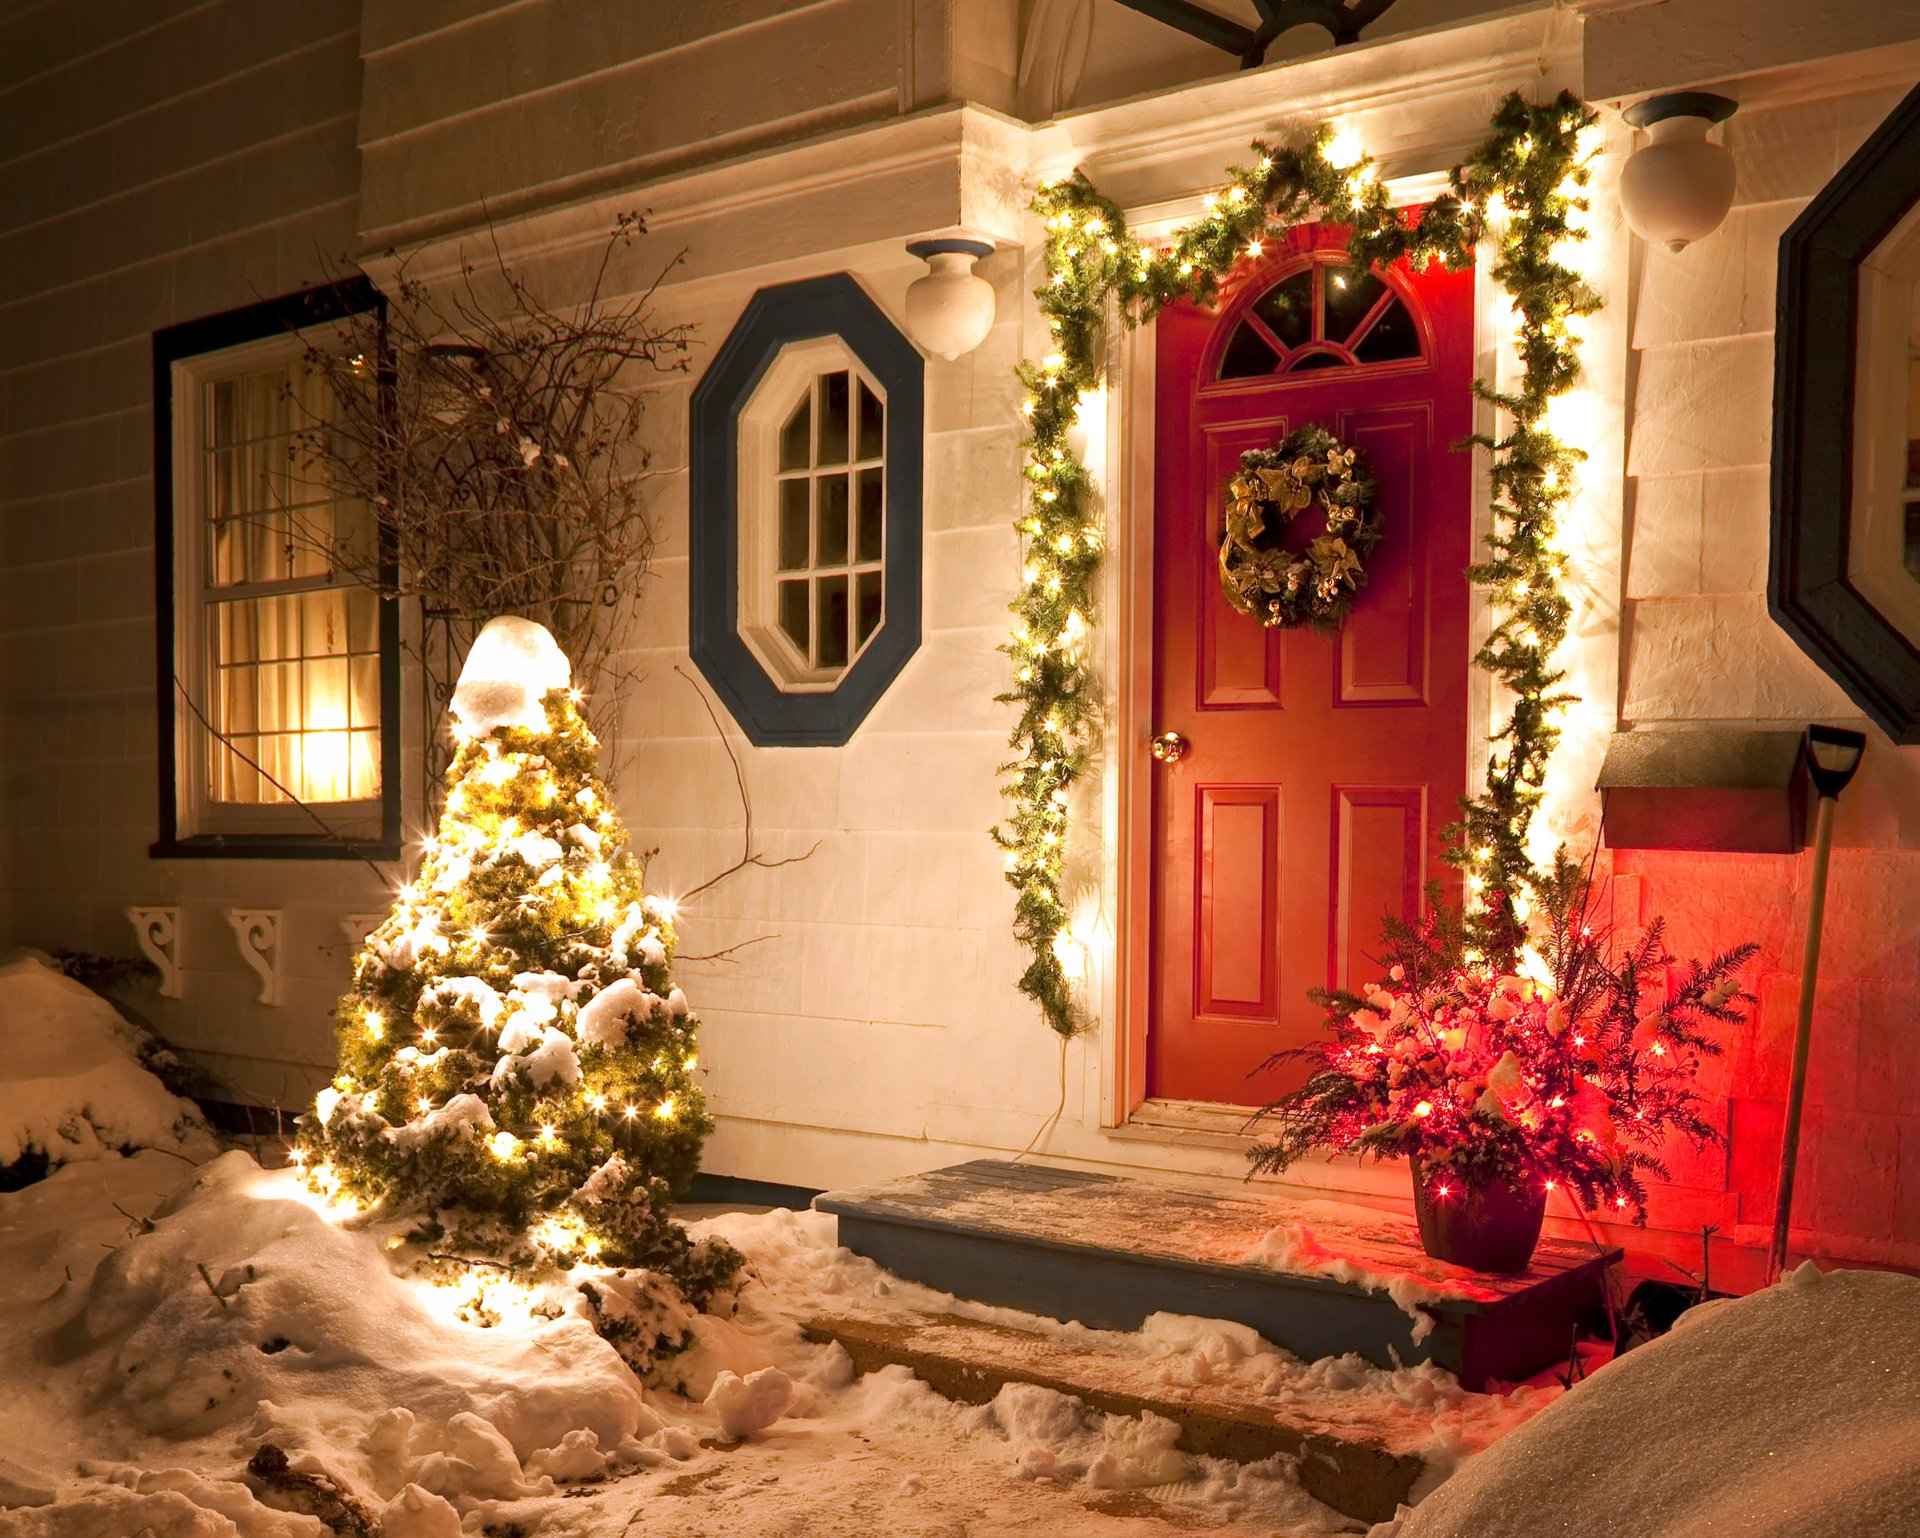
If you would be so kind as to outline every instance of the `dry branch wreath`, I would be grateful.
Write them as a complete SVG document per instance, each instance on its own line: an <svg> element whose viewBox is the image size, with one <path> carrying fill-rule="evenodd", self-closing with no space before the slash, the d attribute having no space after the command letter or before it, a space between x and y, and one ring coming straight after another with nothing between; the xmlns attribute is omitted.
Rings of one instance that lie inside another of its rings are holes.
<svg viewBox="0 0 1920 1538"><path fill-rule="evenodd" d="M1227 483L1218 557L1222 589L1230 605L1270 629L1309 625L1323 633L1339 627L1366 578L1365 562L1384 530L1374 499L1377 487L1362 450L1344 444L1322 425L1308 424L1287 435L1272 449L1243 452L1239 470ZM1301 551L1289 550L1282 538L1294 518L1317 505L1325 517L1325 528Z"/></svg>

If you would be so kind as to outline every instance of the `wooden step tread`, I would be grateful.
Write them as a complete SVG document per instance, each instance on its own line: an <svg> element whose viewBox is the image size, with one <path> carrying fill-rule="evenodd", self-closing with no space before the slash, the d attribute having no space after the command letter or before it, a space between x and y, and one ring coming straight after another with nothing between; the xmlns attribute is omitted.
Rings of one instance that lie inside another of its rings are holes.
<svg viewBox="0 0 1920 1538"><path fill-rule="evenodd" d="M1426 1256L1411 1218L1343 1203L1187 1190L1111 1175L990 1160L979 1160L870 1187L823 1193L812 1205L835 1214L1016 1239L1051 1248L1104 1250L1225 1272L1264 1272L1287 1276L1300 1285L1342 1288L1353 1284L1311 1269L1297 1269L1261 1256L1261 1247L1276 1228L1297 1221L1322 1243L1318 1263L1349 1261L1358 1268L1410 1278L1426 1306L1451 1312L1477 1313L1602 1258L1591 1245L1543 1239L1528 1270L1509 1277L1470 1272Z"/></svg>
<svg viewBox="0 0 1920 1538"><path fill-rule="evenodd" d="M1117 1356L1016 1326L944 1314L911 1314L836 1305L836 1311L802 1321L808 1339L839 1342L862 1374L887 1365L904 1365L941 1395L967 1404L987 1404L1009 1383L1031 1384L1067 1394L1104 1413L1128 1416L1156 1413L1179 1426L1179 1448L1192 1454L1251 1463L1281 1454L1299 1459L1299 1480L1310 1495L1348 1516L1371 1523L1389 1519L1427 1467L1422 1457L1406 1448L1428 1430L1416 1415L1371 1420L1366 1426L1335 1424L1298 1406L1280 1409L1232 1382L1175 1385L1164 1380L1151 1360Z"/></svg>

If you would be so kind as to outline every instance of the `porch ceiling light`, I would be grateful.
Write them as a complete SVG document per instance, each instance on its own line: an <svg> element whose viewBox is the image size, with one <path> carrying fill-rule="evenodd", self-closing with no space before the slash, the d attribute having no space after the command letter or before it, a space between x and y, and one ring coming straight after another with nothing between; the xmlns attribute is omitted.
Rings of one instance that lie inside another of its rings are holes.
<svg viewBox="0 0 1920 1538"><path fill-rule="evenodd" d="M975 261L993 252L991 243L967 238L950 237L909 242L907 252L924 260L931 271L911 284L905 298L906 328L915 343L949 362L977 347L992 328L997 303L992 285L973 270Z"/></svg>
<svg viewBox="0 0 1920 1538"><path fill-rule="evenodd" d="M1627 124L1646 131L1649 142L1636 151L1621 170L1620 199L1625 220L1636 234L1675 252L1716 230L1731 207L1735 185L1735 166L1729 151L1705 137L1709 128L1734 114L1736 102L1708 92L1687 91L1652 95L1625 108Z"/></svg>

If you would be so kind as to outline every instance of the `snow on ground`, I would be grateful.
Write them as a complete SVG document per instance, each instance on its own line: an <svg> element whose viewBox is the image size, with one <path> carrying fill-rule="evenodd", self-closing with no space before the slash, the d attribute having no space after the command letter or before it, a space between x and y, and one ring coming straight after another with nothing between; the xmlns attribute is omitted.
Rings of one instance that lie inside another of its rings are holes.
<svg viewBox="0 0 1920 1538"><path fill-rule="evenodd" d="M735 1243L754 1265L731 1317L688 1318L693 1343L644 1389L592 1327L577 1288L529 1289L481 1270L437 1286L396 1233L351 1229L285 1171L264 1172L240 1152L210 1158L206 1136L139 1065L107 1005L36 962L0 965L0 1006L16 1039L0 1122L55 1163L48 1178L0 1197L0 1538L483 1538L902 1534L962 1538L1029 1532L1152 1538L1193 1531L1303 1538L1355 1528L1303 1493L1286 1458L1244 1467L1181 1453L1173 1421L1103 1415L1048 1389L1012 1384L984 1407L949 1403L898 1367L855 1378L843 1350L807 1340L801 1323L845 1305L997 1322L1142 1365L1171 1388L1230 1382L1278 1407L1425 1457L1436 1478L1478 1453L1380 1538L1519 1538L1561 1531L1620 1538L1877 1538L1920 1531L1920 1280L1873 1273L1798 1274L1787 1287L1691 1313L1679 1329L1576 1387L1474 1395L1431 1366L1383 1372L1352 1357L1301 1363L1238 1325L1159 1314L1128 1335L967 1303L903 1281L836 1247L833 1218L809 1212L728 1213L693 1225ZM1298 1262L1313 1235L1273 1237Z"/></svg>
<svg viewBox="0 0 1920 1538"><path fill-rule="evenodd" d="M105 999L31 955L0 962L0 1014L6 1022L4 1084L0 1086L0 1169L26 1158L42 1157L52 1167L114 1155L128 1149L156 1147L203 1154L210 1150L193 1105L172 1095L139 1061L135 1031Z"/></svg>
<svg viewBox="0 0 1920 1538"><path fill-rule="evenodd" d="M1809 1261L1781 1284L1742 1298L1711 1302L1686 1313L1672 1332L1616 1360L1471 1464L1378 1538L1542 1538L1563 1533L1605 1538L1913 1538L1920 1522L1920 1279L1891 1273L1846 1270L1822 1275Z"/></svg>
<svg viewBox="0 0 1920 1538"><path fill-rule="evenodd" d="M773 1320L829 1316L840 1302L856 1303L863 1314L893 1314L900 1318L949 1315L1051 1336L1101 1358L1144 1362L1169 1387L1228 1383L1331 1434L1361 1433L1393 1452L1420 1455L1439 1479L1462 1457L1478 1451L1548 1404L1561 1390L1523 1386L1505 1394L1470 1393L1445 1371L1427 1363L1394 1370L1378 1369L1356 1355L1303 1362L1239 1323L1156 1313L1136 1333L1097 1330L957 1298L890 1275L869 1261L835 1245L835 1219L824 1213L777 1210L761 1215L734 1214L710 1219L698 1229L726 1239L752 1258L757 1276L778 1298Z"/></svg>
<svg viewBox="0 0 1920 1538"><path fill-rule="evenodd" d="M503 1322L484 1329L455 1316L457 1290L394 1274L374 1237L342 1228L284 1172L263 1173L243 1154L229 1153L181 1182L164 1179L157 1154L70 1170L0 1200L0 1273L9 1278L0 1341L0 1508L4 1538L118 1538L151 1529L156 1538L322 1538L315 1517L272 1509L276 1496L242 1469L263 1442L285 1449L294 1473L323 1474L392 1538L449 1538L493 1529L594 1538L646 1533L1000 1533L1045 1522L1064 1531L1163 1534L1197 1525L1232 1532L1320 1534L1352 1527L1302 1493L1284 1460L1243 1468L1179 1454L1172 1422L1102 1416L1045 1389L1013 1386L987 1407L952 1405L898 1368L855 1379L841 1350L803 1341L779 1280L804 1269L870 1288L888 1279L831 1245L831 1229L809 1214L732 1217L712 1225L765 1257L767 1279L746 1289L734 1320L701 1319L697 1344L674 1361L673 1390L643 1390L579 1312L532 1318L501 1288L490 1301Z"/></svg>

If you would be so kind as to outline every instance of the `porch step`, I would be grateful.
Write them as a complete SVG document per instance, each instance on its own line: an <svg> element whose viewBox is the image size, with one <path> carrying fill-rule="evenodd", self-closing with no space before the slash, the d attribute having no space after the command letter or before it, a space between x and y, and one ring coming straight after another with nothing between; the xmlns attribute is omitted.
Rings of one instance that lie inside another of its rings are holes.
<svg viewBox="0 0 1920 1538"><path fill-rule="evenodd" d="M1105 1329L1133 1330L1155 1311L1233 1320L1306 1360L1355 1352L1378 1366L1431 1360L1476 1390L1494 1380L1517 1382L1567 1359L1576 1320L1598 1304L1602 1272L1622 1251L1544 1239L1529 1270L1511 1278L1473 1273L1426 1257L1411 1219L1347 1204L1182 1189L1102 1174L983 1159L863 1189L823 1193L812 1205L838 1217L840 1243L897 1274L963 1298Z"/></svg>
<svg viewBox="0 0 1920 1538"><path fill-rule="evenodd" d="M1370 1426L1367 1431L1316 1422L1300 1406L1279 1410L1232 1383L1168 1384L1150 1361L1121 1357L1006 1324L977 1321L952 1314L904 1314L836 1304L836 1312L802 1322L809 1340L840 1343L860 1373L902 1364L944 1397L971 1404L988 1404L1007 1383L1033 1384L1075 1397L1103 1413L1127 1416L1155 1413L1179 1425L1178 1447L1192 1454L1253 1463L1282 1453L1299 1459L1298 1479L1309 1494L1343 1514L1371 1524L1389 1519L1425 1470L1425 1460L1413 1452L1392 1450L1393 1440L1411 1440L1427 1428L1418 1416L1408 1415L1406 1427Z"/></svg>

